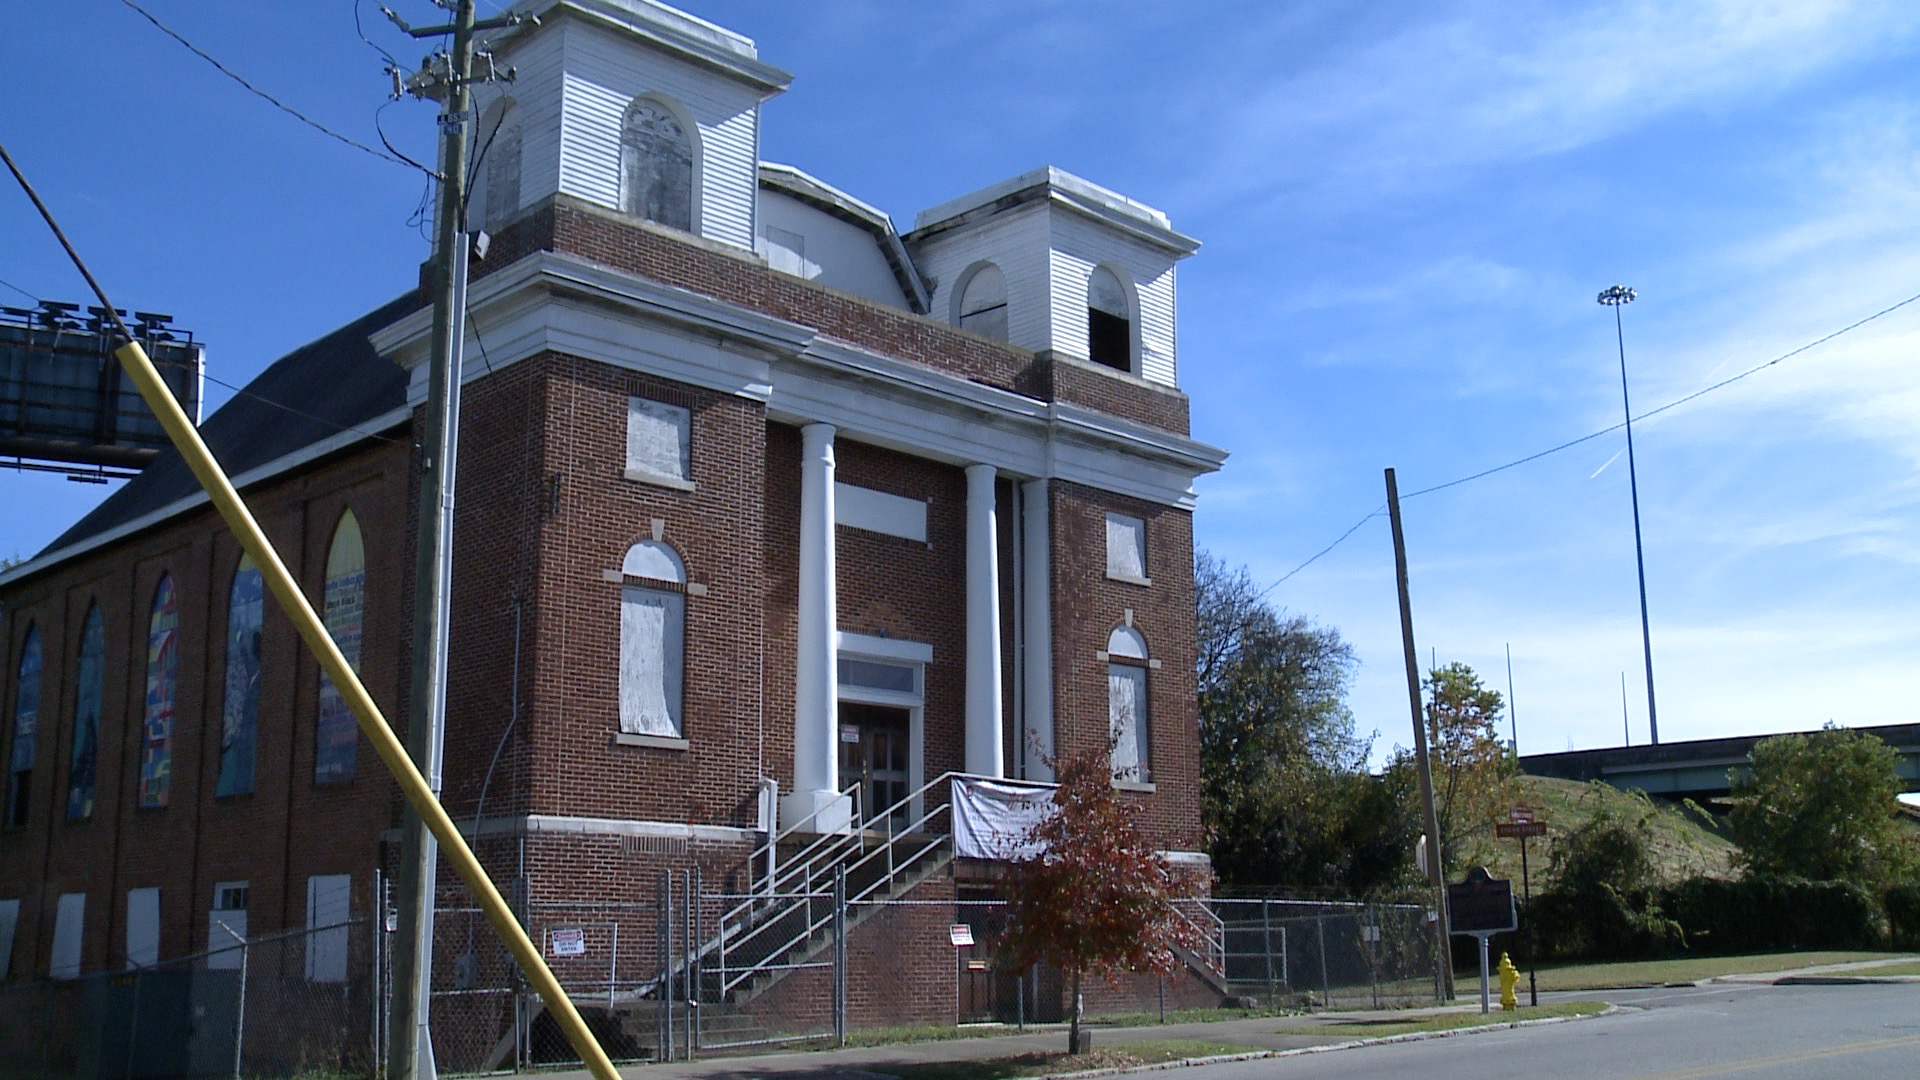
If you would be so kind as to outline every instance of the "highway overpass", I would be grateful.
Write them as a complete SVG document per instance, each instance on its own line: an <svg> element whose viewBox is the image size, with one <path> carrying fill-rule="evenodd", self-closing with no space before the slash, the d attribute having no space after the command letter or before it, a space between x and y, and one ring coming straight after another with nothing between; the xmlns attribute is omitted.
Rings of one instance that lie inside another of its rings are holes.
<svg viewBox="0 0 1920 1080"><path fill-rule="evenodd" d="M1729 770L1746 766L1753 745L1769 735L1753 735L1523 756L1519 763L1526 774L1582 781L1600 780L1620 789L1638 789L1654 797L1709 799L1729 794ZM1898 771L1904 792L1920 791L1920 723L1851 729L1878 736L1900 752Z"/></svg>

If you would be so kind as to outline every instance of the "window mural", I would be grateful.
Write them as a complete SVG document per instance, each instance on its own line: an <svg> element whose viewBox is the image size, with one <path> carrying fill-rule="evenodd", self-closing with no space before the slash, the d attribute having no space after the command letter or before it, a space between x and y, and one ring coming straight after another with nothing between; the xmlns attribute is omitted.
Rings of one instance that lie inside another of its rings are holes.
<svg viewBox="0 0 1920 1080"><path fill-rule="evenodd" d="M250 556L243 556L233 577L229 603L225 681L221 715L221 754L215 797L245 794L253 792L264 606L263 577Z"/></svg>
<svg viewBox="0 0 1920 1080"><path fill-rule="evenodd" d="M37 627L29 626L22 650L16 688L12 746L9 762L4 824L10 827L25 824L30 800L31 774L36 754L38 705L42 662Z"/></svg>
<svg viewBox="0 0 1920 1080"><path fill-rule="evenodd" d="M75 684L74 733L70 763L67 819L76 821L90 819L93 810L98 752L99 727L104 673L104 629L99 609L97 604L90 606L82 628Z"/></svg>
<svg viewBox="0 0 1920 1080"><path fill-rule="evenodd" d="M138 786L138 805L142 808L160 808L167 806L170 789L171 749L179 639L179 620L174 587L169 575L163 575L157 587L149 624L146 692Z"/></svg>
<svg viewBox="0 0 1920 1080"><path fill-rule="evenodd" d="M329 549L323 592L323 622L350 666L359 672L365 605L365 555L361 531L351 510L344 512ZM316 722L315 783L349 782L354 777L358 733L355 718L332 681L322 672Z"/></svg>

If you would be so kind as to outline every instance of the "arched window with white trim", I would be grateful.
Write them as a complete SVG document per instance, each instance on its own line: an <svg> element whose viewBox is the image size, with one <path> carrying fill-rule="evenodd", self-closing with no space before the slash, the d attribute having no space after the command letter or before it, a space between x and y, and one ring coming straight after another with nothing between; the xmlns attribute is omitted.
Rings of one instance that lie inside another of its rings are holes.
<svg viewBox="0 0 1920 1080"><path fill-rule="evenodd" d="M1150 774L1148 690L1148 652L1144 637L1131 626L1120 626L1111 633L1107 646L1110 735L1112 746L1111 769L1115 781L1140 783L1149 781Z"/></svg>
<svg viewBox="0 0 1920 1080"><path fill-rule="evenodd" d="M1132 305L1127 290L1116 275L1105 267L1096 267L1088 278L1088 356L1091 361L1123 371L1132 371L1133 335Z"/></svg>
<svg viewBox="0 0 1920 1080"><path fill-rule="evenodd" d="M622 562L622 574L619 673L619 722L622 735L672 739L685 737L682 714L686 584L685 566L675 549L661 541L646 540L631 546Z"/></svg>
<svg viewBox="0 0 1920 1080"><path fill-rule="evenodd" d="M694 182L694 148L691 134L680 118L660 101L639 97L628 109L622 123L621 148L622 207L627 213L674 228L691 231L693 227Z"/></svg>
<svg viewBox="0 0 1920 1080"><path fill-rule="evenodd" d="M1007 293L1004 274L994 263L983 263L971 270L962 283L955 312L955 324L962 329L1001 341L1009 339Z"/></svg>

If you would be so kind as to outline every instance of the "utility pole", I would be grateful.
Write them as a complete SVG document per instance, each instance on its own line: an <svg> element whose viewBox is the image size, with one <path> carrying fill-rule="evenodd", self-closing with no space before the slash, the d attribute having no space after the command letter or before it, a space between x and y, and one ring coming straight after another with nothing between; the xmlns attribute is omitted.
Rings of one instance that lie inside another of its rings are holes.
<svg viewBox="0 0 1920 1080"><path fill-rule="evenodd" d="M1441 987L1443 999L1452 1000L1453 990L1447 900L1442 856L1443 846L1438 822L1431 765L1411 614L1407 564L1395 470L1387 467L1385 475L1394 552L1404 654L1416 747L1417 768L1421 792L1424 823L1428 837L1426 871L1429 885L1434 891L1438 920L1434 926L1436 958L1442 969Z"/></svg>
<svg viewBox="0 0 1920 1080"><path fill-rule="evenodd" d="M440 182L433 281L433 320L420 465L407 749L438 799L441 792L454 487L468 253L464 214L467 195L475 32L517 23L517 15L476 22L473 0L435 0L455 12L452 24L414 28L383 7L396 26L416 39L451 35L451 53L435 56L407 85L418 96L440 100ZM397 926L388 1064L388 1080L433 1080L437 1075L428 1024L438 850L421 817L409 807L402 818L400 862L396 873Z"/></svg>

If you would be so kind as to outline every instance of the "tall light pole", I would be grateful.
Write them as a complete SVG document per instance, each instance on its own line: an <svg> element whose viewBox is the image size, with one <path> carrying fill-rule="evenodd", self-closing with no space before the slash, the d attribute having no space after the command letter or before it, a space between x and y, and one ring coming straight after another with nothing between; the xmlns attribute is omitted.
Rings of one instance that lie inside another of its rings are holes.
<svg viewBox="0 0 1920 1080"><path fill-rule="evenodd" d="M1643 550L1631 421L1632 417L1624 352L1624 339L1620 308L1636 299L1636 290L1615 284L1598 294L1597 302L1612 308L1615 314L1626 431L1639 593L1643 638L1643 651L1646 681L1651 743L1655 745L1659 743L1652 660Z"/></svg>

